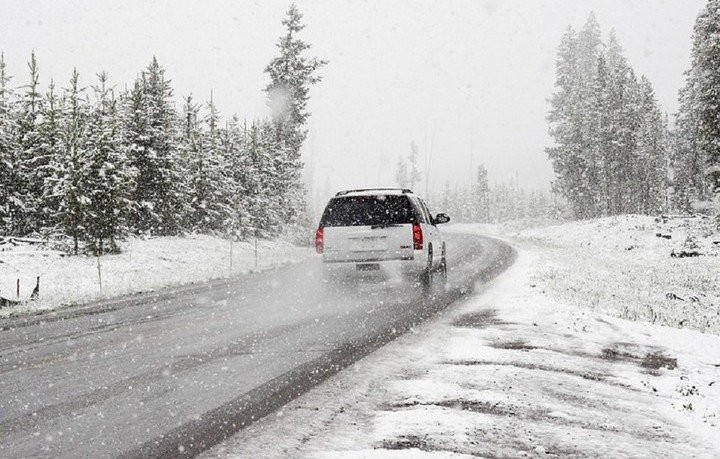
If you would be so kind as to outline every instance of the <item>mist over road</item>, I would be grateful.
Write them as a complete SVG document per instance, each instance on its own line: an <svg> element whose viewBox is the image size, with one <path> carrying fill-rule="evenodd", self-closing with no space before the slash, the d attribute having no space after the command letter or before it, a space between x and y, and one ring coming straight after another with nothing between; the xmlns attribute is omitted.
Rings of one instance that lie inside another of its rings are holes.
<svg viewBox="0 0 720 459"><path fill-rule="evenodd" d="M418 288L401 284L362 284L336 292L322 287L318 260L229 280L176 289L49 315L0 321L0 456L102 457L107 456L174 456L202 451L283 404L472 291L477 282L488 281L512 263L515 251L501 241L477 236L448 234L449 290L431 299L424 299Z"/></svg>

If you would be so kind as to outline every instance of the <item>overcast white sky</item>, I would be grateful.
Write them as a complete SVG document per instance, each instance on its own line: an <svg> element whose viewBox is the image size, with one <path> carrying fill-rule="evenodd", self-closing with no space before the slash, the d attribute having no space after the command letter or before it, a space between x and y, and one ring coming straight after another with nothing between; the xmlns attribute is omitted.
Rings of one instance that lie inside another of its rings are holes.
<svg viewBox="0 0 720 459"><path fill-rule="evenodd" d="M296 1L306 20L305 38L313 44L313 53L331 62L322 72L325 80L312 90L310 138L305 153L320 189L392 184L397 156L407 154L412 139L433 156L430 187L439 189L446 182L468 184L472 167L485 163L493 181L503 181L516 173L527 188L545 188L553 175L543 149L549 142L546 125L547 99L553 90L555 53L562 33L569 24L579 28L593 9L606 34L613 26L632 66L652 80L664 109L671 113L677 109L676 95L683 82L682 72L689 66L692 25L705 0L585 0L361 1ZM75 66L89 84L97 71L106 70L117 85L128 83L156 55L172 79L177 97L192 93L197 97L208 98L211 88L223 114L252 118L265 115L263 67L273 55L288 1L4 1L0 22L0 46L18 85L25 82L25 62L33 48L38 55L43 85L52 77L64 85Z"/></svg>

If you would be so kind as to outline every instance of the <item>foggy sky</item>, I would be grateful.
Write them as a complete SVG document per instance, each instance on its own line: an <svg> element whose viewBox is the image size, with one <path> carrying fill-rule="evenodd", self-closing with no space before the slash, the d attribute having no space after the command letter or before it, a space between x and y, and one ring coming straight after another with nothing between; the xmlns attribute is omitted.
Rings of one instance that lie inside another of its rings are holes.
<svg viewBox="0 0 720 459"><path fill-rule="evenodd" d="M491 181L504 181L516 174L526 188L546 189L553 173L543 150L549 143L545 118L553 86L556 49L567 25L580 28L591 10L595 12L605 35L613 26L632 66L651 80L664 110L673 113L677 107L677 92L684 82L682 73L689 65L692 25L705 0L399 1L312 1L296 1L308 25L302 36L313 44L311 53L331 62L322 71L325 80L312 89L310 135L304 154L316 190L325 191L348 187L394 185L394 169L399 155L407 155L411 140L419 144L421 153L431 155L430 189L469 184L472 169L482 162L489 169ZM26 62L33 48L37 53L43 86L53 76L58 86L65 86L73 67L78 67L83 84L93 84L96 72L107 70L113 83L123 88L156 55L171 77L177 98L191 93L200 100L208 99L211 90L224 118L236 113L242 118L251 119L268 115L262 90L267 81L263 68L274 55L288 1L5 1L0 19L0 50L4 51L15 84L26 83Z"/></svg>

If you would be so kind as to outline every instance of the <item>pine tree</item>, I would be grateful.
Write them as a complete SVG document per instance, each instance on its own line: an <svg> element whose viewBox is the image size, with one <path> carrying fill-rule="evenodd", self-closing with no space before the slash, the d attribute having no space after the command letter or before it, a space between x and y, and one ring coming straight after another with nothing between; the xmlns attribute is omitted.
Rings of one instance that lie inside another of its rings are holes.
<svg viewBox="0 0 720 459"><path fill-rule="evenodd" d="M641 117L637 134L637 146L638 172L635 177L637 185L633 188L637 191L638 203L637 212L645 214L656 214L665 210L665 198L667 186L668 144L668 135L666 122L660 110L651 85L648 79L643 77L640 82L641 98L639 108Z"/></svg>
<svg viewBox="0 0 720 459"><path fill-rule="evenodd" d="M279 179L278 170L272 166L277 159L275 154L277 150L277 141L275 128L273 124L268 122L254 122L250 127L247 135L246 150L251 169L253 173L247 185L247 213L249 217L248 227L255 237L267 237L277 235L282 219L281 198L275 189Z"/></svg>
<svg viewBox="0 0 720 459"><path fill-rule="evenodd" d="M551 109L548 116L550 134L554 141L554 145L546 149L556 175L554 186L558 192L567 197L574 215L581 218L587 216L586 196L589 192L587 180L587 164L583 152L586 147L586 141L583 137L582 120L582 96L578 88L582 87L579 43L578 34L569 26L561 40L556 65L556 90L550 99Z"/></svg>
<svg viewBox="0 0 720 459"><path fill-rule="evenodd" d="M14 170L13 179L15 189L11 213L12 217L12 231L18 234L26 234L38 231L40 227L39 207L43 186L43 180L42 169L45 164L45 158L41 150L42 140L39 128L43 106L43 99L39 91L39 70L34 51L28 63L29 75L29 82L24 88L21 98L17 124L19 147L17 166Z"/></svg>
<svg viewBox="0 0 720 459"><path fill-rule="evenodd" d="M409 183L409 177L407 164L402 157L399 159L396 167L395 178L397 185L401 188L407 188Z"/></svg>
<svg viewBox="0 0 720 459"><path fill-rule="evenodd" d="M192 97L187 97L184 110L183 144L185 145L187 170L189 179L188 188L188 194L191 211L190 216L190 229L200 232L216 232L221 231L228 216L231 189L228 169L225 164L225 157L222 150L221 131L218 126L219 118L217 110L212 99L207 105L208 115L200 121L199 107L192 102Z"/></svg>
<svg viewBox="0 0 720 459"><path fill-rule="evenodd" d="M220 146L224 162L226 166L228 183L226 191L228 199L228 209L223 226L225 234L232 239L246 239L252 236L254 232L250 229L249 200L249 193L251 181L256 175L248 153L244 129L240 127L239 119L235 115L220 134Z"/></svg>
<svg viewBox="0 0 720 459"><path fill-rule="evenodd" d="M409 166L408 175L408 180L410 189L415 190L415 184L422 180L422 176L418 167L418 156L419 150L417 144L413 141L410 145L410 152L408 156L408 162Z"/></svg>
<svg viewBox="0 0 720 459"><path fill-rule="evenodd" d="M602 42L597 22L592 14L580 34L575 34L571 28L564 35L560 46L556 71L556 90L551 100L551 108L548 118L554 145L546 150L555 169L556 179L553 188L567 200L573 215L577 218L587 218L633 212L652 213L663 209L664 189L667 184L667 129L648 80L643 78L639 81L623 55L622 49L612 31L606 45ZM519 215L524 212L520 207L514 212ZM520 194L520 204L527 199Z"/></svg>
<svg viewBox="0 0 720 459"><path fill-rule="evenodd" d="M673 205L680 212L692 212L692 203L706 200L709 196L709 188L704 171L706 161L704 153L699 147L698 143L699 135L699 127L698 112L693 108L697 105L696 76L694 71L686 72L687 80L686 86L679 93L679 111L676 115L676 127L672 137L672 150L671 165L673 172Z"/></svg>
<svg viewBox="0 0 720 459"><path fill-rule="evenodd" d="M98 75L98 84L94 87L95 104L87 120L84 149L85 162L82 177L82 190L88 198L86 209L83 215L85 232L94 253L101 254L109 252L114 253L118 251L117 241L126 236L128 228L127 223L132 204L130 197L134 175L133 170L127 162L127 153L123 140L121 120L119 116L118 103L114 96L112 89L108 87L108 76L103 72Z"/></svg>
<svg viewBox="0 0 720 459"><path fill-rule="evenodd" d="M297 222L296 218L305 211L304 197L299 194L303 188L300 182L300 171L287 167L287 162L291 160L292 153L288 152L289 147L277 138L275 127L272 122L261 122L259 126L260 154L260 161L256 167L258 173L266 220L260 227L263 231L264 237L273 237L278 235L282 226L292 224ZM293 208L287 207L294 201ZM292 199L293 195L296 200Z"/></svg>
<svg viewBox="0 0 720 459"><path fill-rule="evenodd" d="M172 105L172 91L169 80L165 80L165 71L159 64L155 57L138 79L128 98L125 131L129 152L130 164L137 172L132 200L136 203L136 209L131 220L133 228L138 231L164 235L177 234L182 228L182 217L187 210L182 182L182 166L177 159L178 150L176 126L176 114Z"/></svg>
<svg viewBox="0 0 720 459"><path fill-rule="evenodd" d="M446 181L443 192L440 202L442 202L442 207L444 210L444 212L451 212L451 207L453 200L451 194L450 185L449 181Z"/></svg>
<svg viewBox="0 0 720 459"><path fill-rule="evenodd" d="M310 87L322 80L317 71L328 62L315 58L307 58L304 53L312 47L296 35L306 27L302 23L302 15L294 4L289 7L286 18L282 22L286 31L277 44L279 55L271 60L265 70L270 78L270 82L265 89L272 114L272 120L276 139L275 143L283 150L278 156L282 156L281 164L285 169L280 171L281 176L289 180L297 180L284 188L284 220L292 223L304 208L304 193L300 180L301 171L303 166L301 159L301 147L307 135L306 124L310 114L307 109Z"/></svg>
<svg viewBox="0 0 720 459"><path fill-rule="evenodd" d="M61 123L61 145L59 154L52 158L51 169L52 173L45 183L53 192L49 195L57 205L53 218L59 229L72 238L73 244L73 253L77 254L79 250L79 243L86 238L87 211L90 200L83 187L87 169L85 146L86 127L88 114L88 108L82 96L83 89L79 87L79 73L74 69L69 86L64 92L64 102Z"/></svg>
<svg viewBox="0 0 720 459"><path fill-rule="evenodd" d="M632 189L634 183L632 171L637 162L635 151L635 135L637 120L637 107L634 106L637 86L634 75L625 58L613 31L611 31L606 49L599 61L597 90L598 94L598 114L600 121L598 148L599 152L600 184L599 194L601 202L599 215L613 215L634 210L631 201L635 195Z"/></svg>
<svg viewBox="0 0 720 459"><path fill-rule="evenodd" d="M181 141L183 156L183 161L186 165L187 175L187 198L190 208L190 212L184 225L187 229L198 230L205 220L206 210L207 187L206 170L206 153L204 147L205 137L201 125L200 106L194 103L191 96L186 96L183 110L183 121Z"/></svg>
<svg viewBox="0 0 720 459"><path fill-rule="evenodd" d="M32 191L35 204L35 210L39 229L53 230L55 226L54 213L59 204L53 190L53 180L57 159L62 156L63 145L61 131L61 126L63 114L63 101L56 96L54 82L51 80L39 118L38 135L39 140L36 152L37 158L35 163L34 178L38 183L37 187Z"/></svg>
<svg viewBox="0 0 720 459"><path fill-rule="evenodd" d="M698 122L697 137L697 147L705 158L705 165L704 172L707 178L707 185L709 192L715 195L718 225L720 228L720 0L709 0L706 7L698 16L694 29L692 56L692 81L695 103L692 109Z"/></svg>
<svg viewBox="0 0 720 459"><path fill-rule="evenodd" d="M583 28L578 34L577 47L577 58L578 72L576 80L574 103L576 104L574 116L577 130L579 135L579 150L574 157L577 170L578 183L574 195L574 199L580 212L578 216L582 218L601 216L600 193L599 185L603 159L597 140L600 122L596 97L598 80L599 62L601 58L602 44L600 28L595 16L591 13Z"/></svg>
<svg viewBox="0 0 720 459"><path fill-rule="evenodd" d="M206 106L207 114L204 120L205 130L205 150L207 154L206 167L208 182L208 188L207 225L209 230L213 232L223 232L223 223L227 220L230 209L230 202L232 190L232 185L227 165L223 154L219 113L212 97Z"/></svg>
<svg viewBox="0 0 720 459"><path fill-rule="evenodd" d="M490 189L488 179L488 172L484 165L480 165L477 169L476 180L473 191L476 208L476 217L474 221L485 223L490 223Z"/></svg>
<svg viewBox="0 0 720 459"><path fill-rule="evenodd" d="M0 232L12 233L15 228L15 221L17 209L21 201L16 176L19 161L17 131L14 94L9 85L11 78L6 72L6 64L4 58L4 54L0 53Z"/></svg>

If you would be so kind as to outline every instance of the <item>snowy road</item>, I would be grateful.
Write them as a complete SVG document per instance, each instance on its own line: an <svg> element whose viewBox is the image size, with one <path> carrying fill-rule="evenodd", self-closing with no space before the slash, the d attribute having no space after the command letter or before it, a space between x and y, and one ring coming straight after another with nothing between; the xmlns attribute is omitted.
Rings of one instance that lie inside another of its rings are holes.
<svg viewBox="0 0 720 459"><path fill-rule="evenodd" d="M37 318L0 321L0 456L163 456L197 453L290 400L348 364L360 358L471 290L476 281L491 279L514 259L512 250L502 242L477 236L453 235L449 238L450 290L443 297L424 302L418 292L408 286L365 285L351 293L337 294L321 289L316 261L224 282L213 282L203 287L183 288L149 297L100 304L78 312L69 311Z"/></svg>
<svg viewBox="0 0 720 459"><path fill-rule="evenodd" d="M583 306L558 302L538 281L537 270L546 267L548 251L537 245L513 241L519 252L516 263L479 293L461 301L389 344L345 369L290 403L202 455L200 459L252 458L256 459L295 458L322 459L347 458L368 459L405 458L655 458L720 458L720 336L611 317Z"/></svg>

